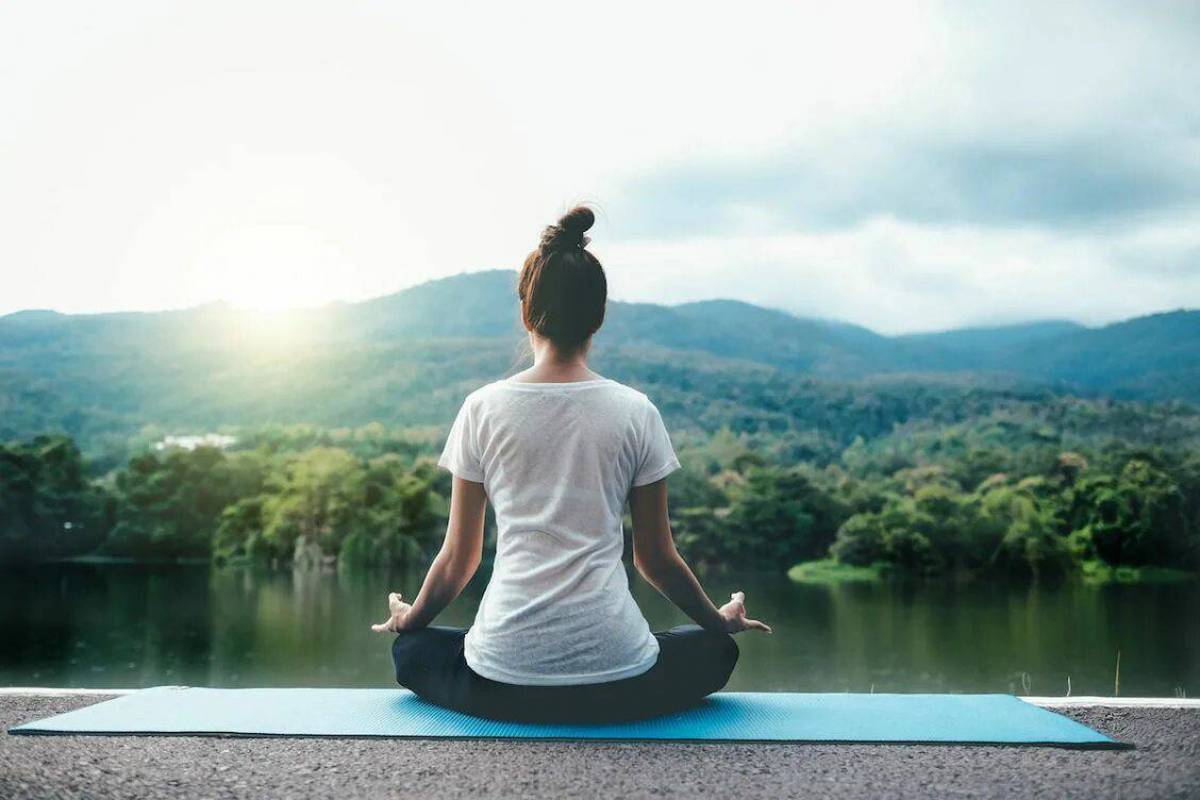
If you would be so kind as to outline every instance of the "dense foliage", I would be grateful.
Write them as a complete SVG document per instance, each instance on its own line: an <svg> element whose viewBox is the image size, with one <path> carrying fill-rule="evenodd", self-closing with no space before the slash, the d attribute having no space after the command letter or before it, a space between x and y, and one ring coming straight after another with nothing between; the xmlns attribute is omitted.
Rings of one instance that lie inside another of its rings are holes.
<svg viewBox="0 0 1200 800"><path fill-rule="evenodd" d="M709 432L696 425L680 432L677 444L685 469L670 479L673 523L681 550L696 563L782 570L803 561L831 558L845 565L878 567L914 576L989 575L1025 579L1058 577L1099 562L1114 567L1161 566L1192 570L1200 568L1200 462L1197 418L1182 408L1146 407L1062 398L1014 403L1009 396L950 392L928 401L933 413L874 435L855 435L832 424L822 432L733 423ZM5 558L37 558L94 552L114 556L362 564L424 561L436 550L445 528L449 478L432 464L440 439L437 429L395 430L377 424L357 429L279 427L243 432L233 450L211 448L146 450L96 481L88 479L79 451L64 437L43 437L1 448L0 510Z"/></svg>
<svg viewBox="0 0 1200 800"><path fill-rule="evenodd" d="M892 434L868 445L859 440L826 466L765 464L731 435L724 435L719 459L712 456L713 445L683 454L692 470L709 474L706 486L720 489L718 498L675 493L674 499L689 504L677 510L676 528L681 545L700 560L768 568L828 556L852 566L880 565L898 573L914 575L989 574L1026 578L1060 576L1098 559L1111 567L1154 565L1193 570L1200 566L1200 456L1192 448L1137 448L1114 443L1083 453L1063 450L1055 440L1013 448L989 444L988 426L977 423L924 434Z"/></svg>
<svg viewBox="0 0 1200 800"><path fill-rule="evenodd" d="M36 558L49 558L86 552L99 546L112 526L111 496L88 479L79 451L70 439L60 436L41 436L24 443L0 444L0 561Z"/></svg>
<svg viewBox="0 0 1200 800"><path fill-rule="evenodd" d="M662 410L687 468L671 479L672 507L680 547L695 561L775 569L819 559L910 574L1058 575L1085 564L1197 567L1200 417L1185 401L1200 397L1200 311L1163 314L1091 330L1063 321L897 338L728 300L669 306L612 302L591 358L598 371L648 392ZM420 560L435 550L444 527L448 478L431 465L445 427L470 389L513 370L521 361L511 272L491 271L434 281L388 297L265 318L219 305L176 312L73 316L30 311L0 318L0 443L0 515L0 557L37 559L92 552L134 558L198 558L369 563ZM235 448L157 449L154 444L179 431L235 434ZM1152 405L1110 397L1160 398Z"/></svg>
<svg viewBox="0 0 1200 800"><path fill-rule="evenodd" d="M89 554L140 559L212 558L218 561L252 559L278 563L338 561L349 564L387 563L423 560L436 548L446 519L448 480L427 458L413 458L422 442L373 429L349 435L320 435L310 430L260 432L249 438L255 447L228 453L215 447L173 448L142 453L98 483L80 479L85 474L78 450L62 436L0 447L4 464L24 463L22 473L9 472L0 501L0 518L22 524L6 524L3 533L7 559ZM343 448L321 445L293 448L309 441L333 439L377 455L366 457ZM69 542L63 530L77 533Z"/></svg>

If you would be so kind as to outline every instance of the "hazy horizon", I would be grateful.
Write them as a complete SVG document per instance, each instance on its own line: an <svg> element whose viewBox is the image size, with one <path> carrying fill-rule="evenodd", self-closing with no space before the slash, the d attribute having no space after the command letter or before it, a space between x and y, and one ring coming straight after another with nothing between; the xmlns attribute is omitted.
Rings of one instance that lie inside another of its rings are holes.
<svg viewBox="0 0 1200 800"><path fill-rule="evenodd" d="M280 309L366 299L485 265L515 268L554 216L576 201L592 201L600 212L592 247L608 269L613 299L670 304L710 298L735 299L897 334L1061 318L1092 326L1200 304L1200 8L1189 3L827 5L774 3L736 9L689 4L607 4L602 11L549 5L408 7L355 2L288 5L267 1L174 7L142 0L118 6L20 4L0 8L0 99L9 114L0 136L0 262L6 269L0 315L32 307L78 312L183 308L224 300L245 308Z"/></svg>
<svg viewBox="0 0 1200 800"><path fill-rule="evenodd" d="M486 268L434 277L384 294L352 300L329 300L314 304L281 309L266 310L221 299L185 306L151 309L115 309L100 311L64 311L53 308L28 308L0 313L0 318L26 312L49 312L71 316L83 316L131 313L160 313L183 312L209 307L226 307L242 312L272 316L294 312L313 311L332 306L364 303L401 293L425 283L494 271L514 271L503 268ZM886 336L916 336L960 330L1001 328L1043 324L1066 323L1091 328L1120 323L1141 317L1198 310L1190 307L1166 308L1128 317L1092 324L1064 317L1045 317L975 322L948 328L913 329L896 333L887 333L871 325L833 317L802 314L793 310L765 303L752 303L760 308L792 314L800 318L836 324L855 325ZM661 302L650 300L628 300L610 295L609 301L674 306L695 303L738 299L727 297L706 297L674 302Z"/></svg>

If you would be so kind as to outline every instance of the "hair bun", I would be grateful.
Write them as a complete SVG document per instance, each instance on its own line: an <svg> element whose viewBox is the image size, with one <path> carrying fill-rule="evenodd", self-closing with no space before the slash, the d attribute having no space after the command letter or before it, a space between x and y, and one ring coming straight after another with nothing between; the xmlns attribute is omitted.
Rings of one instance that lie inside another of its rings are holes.
<svg viewBox="0 0 1200 800"><path fill-rule="evenodd" d="M541 238L540 247L543 251L563 250L573 248L585 248L591 239L584 234L594 225L595 216L591 209L584 206L577 206L569 211L560 218L556 224L547 227L544 231Z"/></svg>

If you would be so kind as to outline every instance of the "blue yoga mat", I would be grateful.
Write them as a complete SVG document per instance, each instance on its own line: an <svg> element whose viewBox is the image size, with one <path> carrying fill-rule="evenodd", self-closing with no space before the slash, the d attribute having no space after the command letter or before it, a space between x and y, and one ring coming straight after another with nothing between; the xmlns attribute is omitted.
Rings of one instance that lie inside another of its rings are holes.
<svg viewBox="0 0 1200 800"><path fill-rule="evenodd" d="M559 725L507 723L477 718L431 705L402 689L316 689L302 688L226 689L155 687L11 729L13 734L147 734L360 737L471 738L816 742L970 743L1113 747L1121 744L1079 723L1007 695L722 693L714 695L695 708L674 715L630 723L594 725Z"/></svg>

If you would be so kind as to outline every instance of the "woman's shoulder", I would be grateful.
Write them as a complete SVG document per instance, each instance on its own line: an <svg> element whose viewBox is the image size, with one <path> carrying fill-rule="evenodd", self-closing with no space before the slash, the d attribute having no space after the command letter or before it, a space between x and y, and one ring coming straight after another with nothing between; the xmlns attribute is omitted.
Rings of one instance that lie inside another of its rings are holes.
<svg viewBox="0 0 1200 800"><path fill-rule="evenodd" d="M656 412L656 406L648 394L634 387L609 379L606 384L604 394L612 411L619 416L626 416L634 421L636 426L640 426Z"/></svg>
<svg viewBox="0 0 1200 800"><path fill-rule="evenodd" d="M616 396L620 397L631 404L638 407L642 407L654 404L648 395L644 392L631 386L609 379L609 383L612 391Z"/></svg>
<svg viewBox="0 0 1200 800"><path fill-rule="evenodd" d="M465 399L463 405L467 407L478 407L485 404L491 399L497 396L504 388L507 380L501 379L480 386L469 393Z"/></svg>

